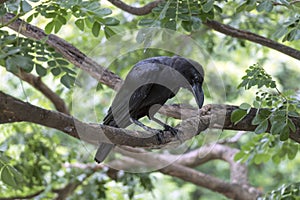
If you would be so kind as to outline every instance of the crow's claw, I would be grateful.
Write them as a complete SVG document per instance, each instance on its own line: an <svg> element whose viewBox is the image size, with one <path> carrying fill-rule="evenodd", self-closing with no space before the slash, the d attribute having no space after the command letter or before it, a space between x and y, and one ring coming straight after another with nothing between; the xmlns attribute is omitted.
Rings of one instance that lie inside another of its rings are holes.
<svg viewBox="0 0 300 200"><path fill-rule="evenodd" d="M181 132L179 130L168 125L166 125L164 126L165 130L166 131L170 131L174 137L175 136L178 140L182 140L178 137L180 136L177 134Z"/></svg>
<svg viewBox="0 0 300 200"><path fill-rule="evenodd" d="M157 129L156 134L159 144L164 144L165 142L164 136L164 132L162 130L158 130Z"/></svg>

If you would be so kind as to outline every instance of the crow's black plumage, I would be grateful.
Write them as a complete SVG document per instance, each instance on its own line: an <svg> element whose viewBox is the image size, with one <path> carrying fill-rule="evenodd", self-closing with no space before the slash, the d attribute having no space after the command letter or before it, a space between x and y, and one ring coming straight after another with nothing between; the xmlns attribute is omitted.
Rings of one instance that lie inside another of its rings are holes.
<svg viewBox="0 0 300 200"><path fill-rule="evenodd" d="M181 87L189 89L194 95L199 108L203 106L204 98L202 87L204 72L202 66L195 61L178 56L171 57L163 56L158 57L154 57L143 60L137 63L128 74L122 86L116 95L111 106L108 111L107 115L104 119L103 124L115 127L125 128L131 124L134 123L140 126L146 130L154 131L137 120L147 115L152 120L163 126L166 130L170 130L173 134L177 133L175 129L165 124L154 117L154 115L167 100L175 96L178 91ZM103 161L114 146L113 144L101 143L96 153L95 160L99 163Z"/></svg>

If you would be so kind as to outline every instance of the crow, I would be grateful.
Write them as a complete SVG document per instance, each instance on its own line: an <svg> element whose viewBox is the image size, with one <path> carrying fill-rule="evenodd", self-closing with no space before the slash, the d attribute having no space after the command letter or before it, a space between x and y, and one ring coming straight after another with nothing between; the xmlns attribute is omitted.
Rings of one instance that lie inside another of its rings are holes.
<svg viewBox="0 0 300 200"><path fill-rule="evenodd" d="M103 124L119 128L126 128L131 124L135 124L141 127L145 130L157 134L159 141L162 141L161 130L154 129L147 126L138 120L145 116L159 124L176 136L178 130L162 122L158 119L154 117L155 114L166 101L172 98L176 95L180 88L186 88L192 92L199 108L203 107L204 97L202 86L204 79L204 71L201 65L195 61L178 56L169 57L165 56L160 56L156 57L152 57L141 61L135 64L125 79L124 83L117 93L108 112L103 121ZM95 161L101 163L106 157L114 146L114 144L105 143L101 143L95 155Z"/></svg>

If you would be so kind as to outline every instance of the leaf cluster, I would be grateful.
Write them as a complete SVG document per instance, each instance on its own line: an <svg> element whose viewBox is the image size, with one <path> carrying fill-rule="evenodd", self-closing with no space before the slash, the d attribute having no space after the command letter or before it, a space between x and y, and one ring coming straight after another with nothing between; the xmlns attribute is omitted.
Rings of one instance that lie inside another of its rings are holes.
<svg viewBox="0 0 300 200"><path fill-rule="evenodd" d="M188 0L183 0L181 1L168 1L160 3L157 7L152 10L155 17L151 19L146 18L139 21L138 25L143 26L158 26L164 28L173 30L177 30L180 25L185 31L189 32L199 30L202 21L206 21L208 19L213 19L215 11L222 12L222 9L216 5L214 0L195 1L195 0L190 1Z"/></svg>
<svg viewBox="0 0 300 200"><path fill-rule="evenodd" d="M237 87L243 87L247 90L256 85L258 89L263 87L272 89L276 91L260 91L256 92L256 97L252 105L246 103L242 103L237 110L233 111L231 117L231 121L237 124L250 112L253 106L257 111L251 123L256 126L254 132L257 134L261 134L269 131L275 138L279 138L280 141L285 141L281 146L279 151L272 155L272 152L269 151L269 147L273 146L274 138L264 136L263 141L249 141L236 156L236 160L241 159L245 161L249 159L254 159L254 162L258 164L263 161L267 161L272 156L272 160L277 163L287 155L289 159L293 159L297 153L299 147L288 140L290 133L295 132L296 131L296 127L293 121L293 117L299 117L300 106L299 99L295 98L291 92L282 93L277 89L275 81L272 78L260 65L253 65L246 70L246 74L242 79L242 83ZM257 138L261 140L261 136Z"/></svg>
<svg viewBox="0 0 300 200"><path fill-rule="evenodd" d="M293 160L296 156L298 152L298 146L295 142L289 141L283 141L285 142L280 141L279 137L268 134L261 134L255 136L248 142L241 147L241 151L236 154L234 158L237 162L239 160L245 162L259 164L269 161L271 159L274 163L278 164L285 159Z"/></svg>
<svg viewBox="0 0 300 200"><path fill-rule="evenodd" d="M154 188L154 184L153 186L152 180L149 173L138 173L140 174L132 173L126 173L121 176L118 181L120 181L129 188L127 190L129 198L129 199L133 199L135 193L139 186L143 188L143 189L147 191L152 191Z"/></svg>
<svg viewBox="0 0 300 200"><path fill-rule="evenodd" d="M115 26L119 24L119 20L113 17L107 17L113 13L109 8L102 8L100 2L95 0L91 1L75 0L66 1L60 0L54 1L48 1L37 6L33 14L27 18L28 23L33 19L41 15L46 18L51 20L45 27L45 32L49 34L53 31L56 33L60 30L63 25L65 25L70 18L72 16L76 18L75 25L83 32L86 28L90 29L95 37L98 37L102 26L106 37L108 38L114 35L116 33L109 26Z"/></svg>
<svg viewBox="0 0 300 200"><path fill-rule="evenodd" d="M300 184L298 181L297 183L285 184L281 186L277 189L270 192L269 192L262 197L258 198L258 200L265 200L282 199L291 200L295 200L299 199L300 193Z"/></svg>
<svg viewBox="0 0 300 200"><path fill-rule="evenodd" d="M54 77L59 77L62 84L69 88L75 83L75 78L76 72L68 67L70 64L59 53L55 52L53 48L50 47L42 41L36 41L31 39L19 37L14 34L8 34L8 32L0 30L0 53L1 51L0 60L0 65L6 68L7 71L17 74L22 70L27 73L32 72L35 68L35 72L41 77L45 77L50 71Z"/></svg>

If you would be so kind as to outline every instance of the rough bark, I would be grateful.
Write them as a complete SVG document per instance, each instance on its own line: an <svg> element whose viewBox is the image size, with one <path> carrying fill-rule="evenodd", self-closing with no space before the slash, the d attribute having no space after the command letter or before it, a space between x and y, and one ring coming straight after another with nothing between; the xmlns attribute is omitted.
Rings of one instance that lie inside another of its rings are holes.
<svg viewBox="0 0 300 200"><path fill-rule="evenodd" d="M183 141L190 139L201 132L209 128L236 130L252 131L257 127L250 124L257 110L253 108L249 114L242 120L238 124L234 125L230 120L231 114L238 106L212 104L204 106L204 108L199 111L201 114L184 120L177 127L181 132L180 137L180 141L168 131L164 131L164 140L161 144L157 139L157 136L149 133L116 128L108 126L95 124L88 124L80 121L71 116L59 112L47 110L24 102L2 92L0 92L0 124L18 122L22 122L22 121L34 123L59 130L71 136L93 144L97 144L101 141L121 145L125 145L135 147L159 148L167 144L171 145L175 145ZM296 124L297 130L295 133L290 134L290 138L299 143L300 143L300 119L296 118L292 118L293 122ZM181 113L191 113L189 109L188 111L180 109Z"/></svg>

